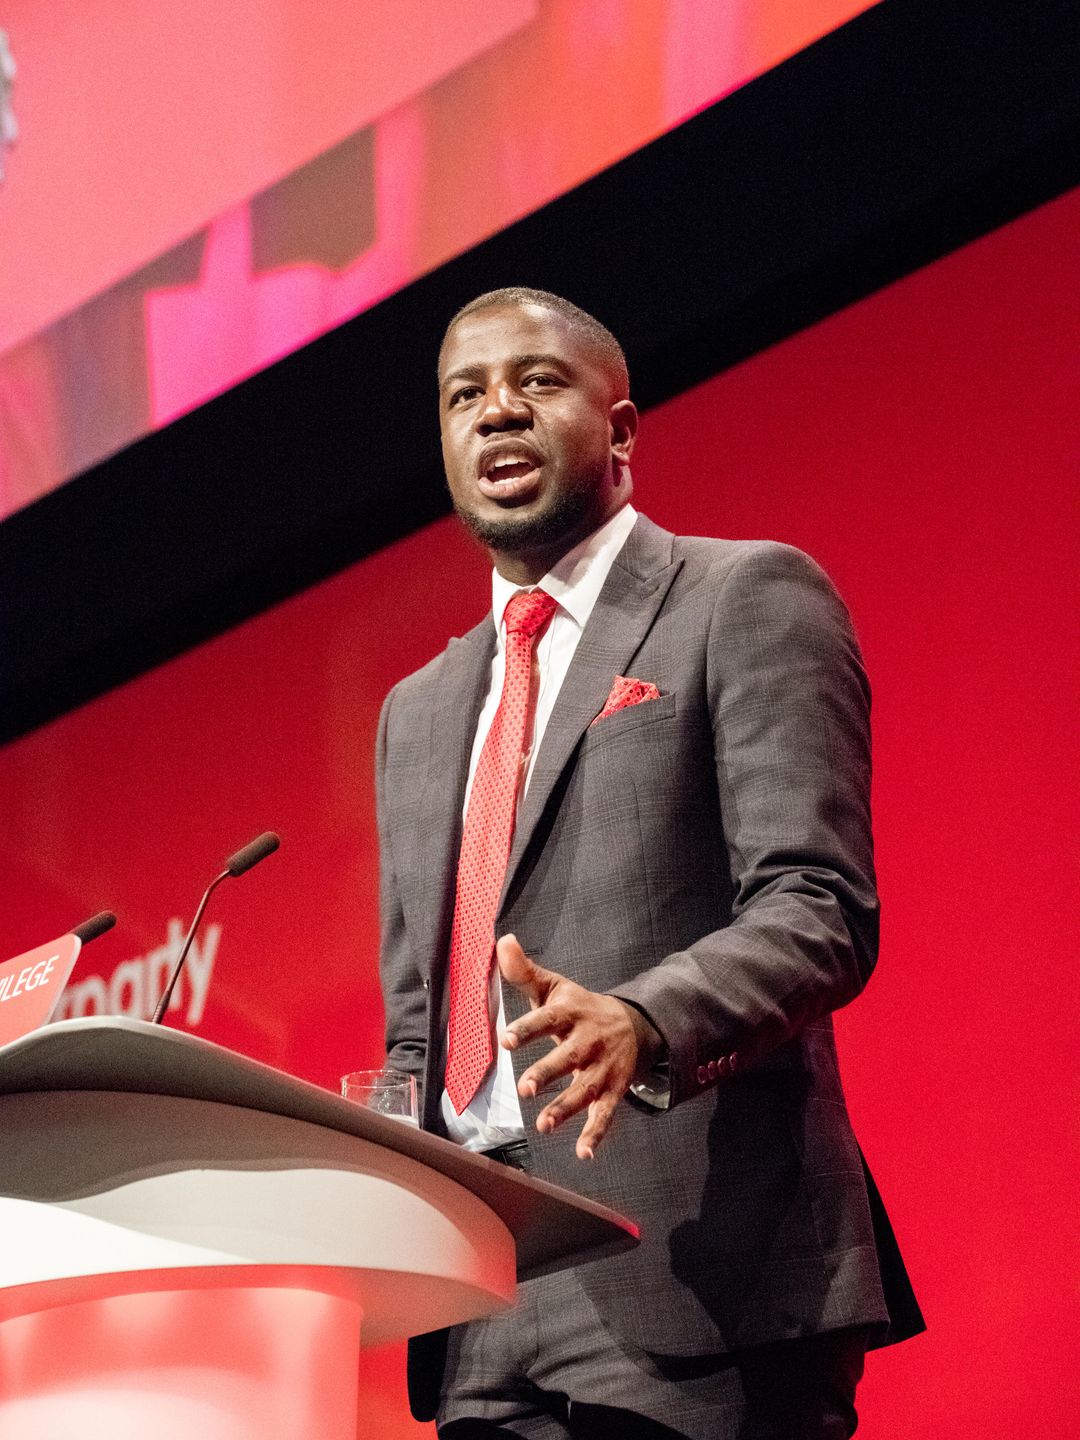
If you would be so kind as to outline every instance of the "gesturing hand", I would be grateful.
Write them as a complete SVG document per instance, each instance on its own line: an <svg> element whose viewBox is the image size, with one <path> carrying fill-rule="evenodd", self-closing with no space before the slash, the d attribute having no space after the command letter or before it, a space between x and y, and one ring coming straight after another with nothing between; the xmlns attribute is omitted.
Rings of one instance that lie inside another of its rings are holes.
<svg viewBox="0 0 1080 1440"><path fill-rule="evenodd" d="M588 1117L575 1146L579 1159L593 1159L594 1150L608 1132L616 1107L640 1069L645 1069L661 1047L661 1037L645 1017L632 1006L612 996L596 993L553 971L546 970L527 957L512 934L498 940L496 953L503 981L516 986L527 995L531 1012L509 1025L499 1038L503 1047L512 1051L548 1035L555 1046L548 1055L528 1067L517 1087L523 1097L535 1096L564 1076L573 1075L572 1083L538 1113L536 1129L547 1134L573 1115L587 1109Z"/></svg>

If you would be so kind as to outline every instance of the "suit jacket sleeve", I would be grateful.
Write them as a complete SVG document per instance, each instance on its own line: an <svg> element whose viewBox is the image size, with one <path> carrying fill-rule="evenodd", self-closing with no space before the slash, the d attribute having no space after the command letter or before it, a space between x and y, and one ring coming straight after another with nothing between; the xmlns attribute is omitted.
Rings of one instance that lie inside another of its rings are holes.
<svg viewBox="0 0 1080 1440"><path fill-rule="evenodd" d="M827 577L807 556L789 547L769 543L747 547L732 566L713 576L705 683L714 743L716 781L734 896L730 922L612 990L647 1014L669 1045L671 1105L761 1059L804 1027L852 999L866 982L876 959L878 914L870 824L869 690L848 614Z"/></svg>
<svg viewBox="0 0 1080 1440"><path fill-rule="evenodd" d="M380 949L380 980L386 1016L385 1041L388 1067L413 1074L421 1086L426 1046L426 992L406 935L402 904L388 835L388 810L385 793L387 732L395 691L391 691L383 705L378 730L376 754L376 797L379 841L381 942Z"/></svg>

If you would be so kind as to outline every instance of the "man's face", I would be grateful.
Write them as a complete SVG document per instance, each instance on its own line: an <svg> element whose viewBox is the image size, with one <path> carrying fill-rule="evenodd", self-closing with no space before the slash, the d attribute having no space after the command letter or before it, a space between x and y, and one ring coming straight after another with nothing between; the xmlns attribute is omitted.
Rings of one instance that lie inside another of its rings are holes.
<svg viewBox="0 0 1080 1440"><path fill-rule="evenodd" d="M446 339L440 364L440 416L444 465L454 506L464 523L490 550L501 573L519 583L534 583L569 549L623 505L630 495L629 471L623 471L636 432L636 411L629 400L617 398L601 358L587 338L559 313L532 304L482 309L461 319Z"/></svg>

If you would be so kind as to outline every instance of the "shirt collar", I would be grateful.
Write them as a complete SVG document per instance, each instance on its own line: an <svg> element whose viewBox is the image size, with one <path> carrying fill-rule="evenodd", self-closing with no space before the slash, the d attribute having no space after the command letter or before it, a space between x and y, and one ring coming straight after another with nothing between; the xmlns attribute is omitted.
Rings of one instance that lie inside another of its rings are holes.
<svg viewBox="0 0 1080 1440"><path fill-rule="evenodd" d="M591 614L614 560L624 545L637 519L637 511L628 503L590 535L565 554L534 588L541 588L555 599L563 610L583 629ZM503 631L503 616L510 599L524 587L515 584L492 570L492 617L501 642Z"/></svg>

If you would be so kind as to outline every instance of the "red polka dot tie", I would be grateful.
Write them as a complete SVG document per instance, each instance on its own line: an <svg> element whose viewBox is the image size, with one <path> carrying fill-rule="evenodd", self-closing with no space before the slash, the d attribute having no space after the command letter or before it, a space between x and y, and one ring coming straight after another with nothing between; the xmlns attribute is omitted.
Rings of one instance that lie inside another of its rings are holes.
<svg viewBox="0 0 1080 1440"><path fill-rule="evenodd" d="M461 1114L473 1098L492 1062L493 1055L488 1000L488 984L494 949L494 923L509 856L526 742L531 726L530 706L534 639L556 610L556 601L541 590L513 595L505 611L506 643L505 677L500 701L480 755L468 803L459 860L449 963L450 1001L446 1089L456 1113Z"/></svg>

